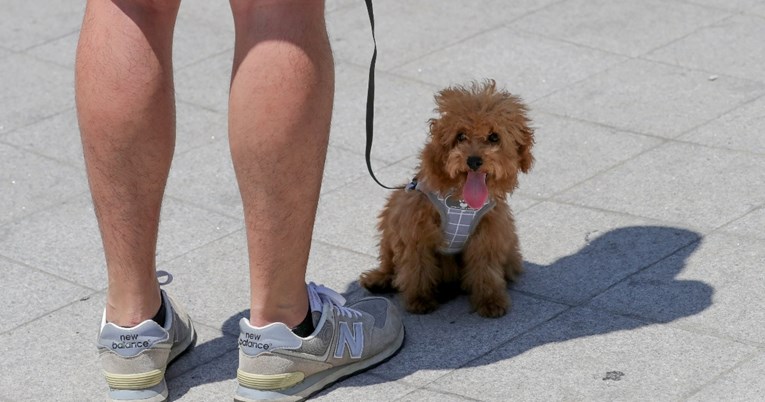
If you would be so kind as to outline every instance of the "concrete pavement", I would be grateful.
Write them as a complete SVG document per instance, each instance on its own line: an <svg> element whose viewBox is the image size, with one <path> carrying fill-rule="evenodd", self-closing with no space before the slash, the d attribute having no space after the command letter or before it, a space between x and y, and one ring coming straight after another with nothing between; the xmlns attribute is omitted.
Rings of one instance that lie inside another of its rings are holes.
<svg viewBox="0 0 765 402"><path fill-rule="evenodd" d="M446 85L490 77L528 102L536 131L536 166L512 197L527 273L511 287L512 311L501 319L484 319L471 312L464 296L425 316L405 315L408 338L402 352L385 364L332 386L315 399L333 401L633 400L751 401L765 399L765 134L765 3L761 0L475 0L377 0L376 9L379 53L373 165L384 183L401 184L412 174L433 108L432 94ZM0 401L45 400L68 401L103 400L106 388L95 359L95 337L103 306L106 278L100 241L85 178L73 100L74 51L83 9L83 2L49 0L44 2L7 2L0 18L0 345ZM175 61L178 109L178 143L164 205L157 258L158 268L172 272L175 280L166 288L189 309L201 334L197 347L166 373L173 401L229 401L235 386L237 321L248 308L246 252L241 209L226 140L226 99L233 45L233 25L226 1L183 0L176 33ZM366 294L357 286L358 273L376 266L375 218L388 193L368 178L363 157L366 74L372 43L362 0L329 0L328 19L337 68L337 90L330 148L309 266L309 280L328 285L354 299Z"/></svg>

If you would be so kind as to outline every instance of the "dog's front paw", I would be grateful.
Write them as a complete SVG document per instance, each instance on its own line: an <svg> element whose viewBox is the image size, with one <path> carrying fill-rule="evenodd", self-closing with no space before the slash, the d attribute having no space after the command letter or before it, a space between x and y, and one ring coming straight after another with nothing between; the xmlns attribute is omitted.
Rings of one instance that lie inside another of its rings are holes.
<svg viewBox="0 0 765 402"><path fill-rule="evenodd" d="M486 299L474 302L474 306L478 314L484 317L491 318L496 318L504 316L508 310L509 304L507 298L496 298L492 299Z"/></svg>
<svg viewBox="0 0 765 402"><path fill-rule="evenodd" d="M393 293L395 290L392 284L392 275L391 275L378 269L376 270L372 270L361 274L359 281L362 286L373 293Z"/></svg>
<svg viewBox="0 0 765 402"><path fill-rule="evenodd" d="M435 311L438 307L439 304L437 300L433 298L420 297L416 297L410 299L406 301L405 306L408 311L415 314L426 314Z"/></svg>

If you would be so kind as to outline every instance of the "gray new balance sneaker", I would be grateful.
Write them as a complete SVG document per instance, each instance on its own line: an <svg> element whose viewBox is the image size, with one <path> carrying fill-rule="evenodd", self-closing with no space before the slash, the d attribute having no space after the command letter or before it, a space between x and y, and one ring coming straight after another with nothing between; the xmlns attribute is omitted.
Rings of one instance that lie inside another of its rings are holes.
<svg viewBox="0 0 765 402"><path fill-rule="evenodd" d="M150 319L130 328L120 327L111 323L106 323L104 314L97 342L98 354L105 378L109 386L109 397L116 401L142 401L147 402L164 401L167 397L167 388L164 378L165 370L168 364L195 343L196 335L193 325L185 311L163 291L161 292L166 308L166 315L164 328Z"/></svg>
<svg viewBox="0 0 765 402"><path fill-rule="evenodd" d="M240 319L238 386L233 400L241 402L267 400L300 401L342 378L381 363L396 353L404 342L404 328L398 311L387 299L379 297L367 298L348 306L342 296L330 289L312 283L307 286L316 330L305 339L296 335L285 324L275 323L261 328L252 326L247 318Z"/></svg>

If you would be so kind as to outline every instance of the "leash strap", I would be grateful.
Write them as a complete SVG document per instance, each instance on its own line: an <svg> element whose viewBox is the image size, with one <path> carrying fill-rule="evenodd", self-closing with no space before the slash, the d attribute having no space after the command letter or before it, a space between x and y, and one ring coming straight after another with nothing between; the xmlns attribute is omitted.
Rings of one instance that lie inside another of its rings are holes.
<svg viewBox="0 0 765 402"><path fill-rule="evenodd" d="M372 0L365 0L366 5L370 21L371 30L374 47L374 51L371 60L369 72L368 87L366 107L366 136L365 157L368 170L370 175L377 184L386 189L394 190L395 189L401 189L404 187L390 187L383 184L376 178L371 166L371 151L373 139L374 107L375 85L374 77L377 54L377 49L374 28L374 20Z"/></svg>

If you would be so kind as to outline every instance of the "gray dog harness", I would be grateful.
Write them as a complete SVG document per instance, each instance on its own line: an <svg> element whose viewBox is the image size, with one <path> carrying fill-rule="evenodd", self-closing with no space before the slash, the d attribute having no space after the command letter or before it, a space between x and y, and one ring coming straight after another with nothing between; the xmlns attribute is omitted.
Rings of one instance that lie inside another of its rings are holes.
<svg viewBox="0 0 765 402"><path fill-rule="evenodd" d="M415 179L406 188L407 191L416 190L424 193L437 209L441 215L442 228L445 244L439 251L444 254L456 254L462 251L470 236L474 231L483 216L493 208L496 204L494 200L487 199L483 206L477 210L469 207L465 201L458 198L453 189L444 195L425 189L423 185Z"/></svg>

